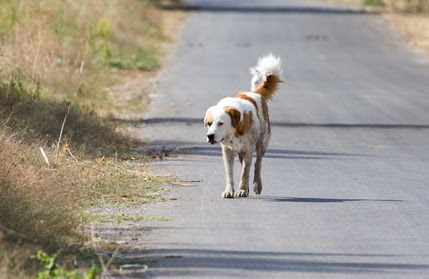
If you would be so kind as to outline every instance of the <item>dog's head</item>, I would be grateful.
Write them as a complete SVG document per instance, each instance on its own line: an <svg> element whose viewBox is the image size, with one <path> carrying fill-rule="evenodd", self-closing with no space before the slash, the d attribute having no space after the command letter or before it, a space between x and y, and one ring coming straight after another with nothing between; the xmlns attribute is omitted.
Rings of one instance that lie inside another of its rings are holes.
<svg viewBox="0 0 429 279"><path fill-rule="evenodd" d="M220 143L224 140L226 136L234 134L236 128L240 122L241 114L239 110L232 106L226 106L216 105L208 109L205 115L204 122L204 126L208 128L207 137L207 141L212 144Z"/></svg>

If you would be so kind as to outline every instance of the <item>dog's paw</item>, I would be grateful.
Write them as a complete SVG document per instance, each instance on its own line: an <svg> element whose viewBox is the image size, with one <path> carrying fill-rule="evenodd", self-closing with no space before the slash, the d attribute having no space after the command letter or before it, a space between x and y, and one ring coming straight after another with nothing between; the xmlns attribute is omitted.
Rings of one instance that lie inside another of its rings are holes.
<svg viewBox="0 0 429 279"><path fill-rule="evenodd" d="M237 197L247 197L248 195L248 191L244 190L238 190L235 195Z"/></svg>
<svg viewBox="0 0 429 279"><path fill-rule="evenodd" d="M255 194L260 195L262 191L262 183L260 182L254 182L253 185L253 190Z"/></svg>
<svg viewBox="0 0 429 279"><path fill-rule="evenodd" d="M233 198L234 196L233 192L230 192L226 191L222 193L222 198Z"/></svg>

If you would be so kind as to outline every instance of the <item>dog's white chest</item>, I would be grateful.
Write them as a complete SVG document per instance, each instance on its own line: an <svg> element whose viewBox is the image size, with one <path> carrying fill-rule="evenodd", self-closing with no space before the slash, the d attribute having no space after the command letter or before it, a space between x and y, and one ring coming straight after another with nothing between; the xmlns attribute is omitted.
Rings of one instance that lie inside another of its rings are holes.
<svg viewBox="0 0 429 279"><path fill-rule="evenodd" d="M235 152L241 152L241 151L243 147L243 142L240 140L234 137L229 137L231 138L225 138L225 140L220 144L222 144L228 148L234 151Z"/></svg>

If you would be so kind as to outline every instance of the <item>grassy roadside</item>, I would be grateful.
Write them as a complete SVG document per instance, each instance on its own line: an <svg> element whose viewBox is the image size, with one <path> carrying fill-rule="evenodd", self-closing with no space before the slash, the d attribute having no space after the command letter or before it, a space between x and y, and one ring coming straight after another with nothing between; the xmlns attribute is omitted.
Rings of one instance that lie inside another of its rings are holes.
<svg viewBox="0 0 429 279"><path fill-rule="evenodd" d="M350 5L363 5L374 11L382 12L384 16L395 30L401 33L408 44L418 51L429 54L429 1L425 0L318 0L320 1Z"/></svg>
<svg viewBox="0 0 429 279"><path fill-rule="evenodd" d="M123 113L133 109L137 111L145 107L148 100L147 93L142 89L111 94L114 84L124 86L124 77L133 76L131 83L150 75L160 67L160 58L163 54L162 46L171 42L171 26L181 20L156 8L157 0L120 0L116 1L88 0L67 1L59 0L5 0L0 3L0 278L32 278L41 268L39 261L53 259L40 254L39 260L29 258L39 249L51 254L61 251L58 260L76 258L87 238L82 232L82 224L93 220L83 213L87 208L100 207L129 206L161 201L159 185L167 181L167 177L152 174L148 168L135 163L146 161L145 157L132 151L134 147L142 144L121 133L121 129L109 119L109 114ZM86 262L100 263L96 256ZM68 273L60 278L75 278L73 274ZM112 215L103 221L115 221ZM70 264L69 269L80 268ZM138 220L150 222L149 218ZM55 272L64 272L57 268Z"/></svg>

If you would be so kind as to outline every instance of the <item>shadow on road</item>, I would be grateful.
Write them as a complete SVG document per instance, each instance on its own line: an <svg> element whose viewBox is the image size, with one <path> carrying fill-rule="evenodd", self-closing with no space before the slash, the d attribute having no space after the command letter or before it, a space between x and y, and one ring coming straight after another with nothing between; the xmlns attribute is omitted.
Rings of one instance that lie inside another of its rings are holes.
<svg viewBox="0 0 429 279"><path fill-rule="evenodd" d="M217 12L248 13L283 13L306 14L349 14L353 15L360 14L378 14L375 12L366 10L362 8L333 7L326 6L324 7L307 7L303 6L301 7L297 6L295 7L291 6L287 7L283 6L272 6L268 7L256 6L232 6L210 5L201 6L195 5L175 5L169 6L165 5L160 7L165 10L195 11L200 12Z"/></svg>
<svg viewBox="0 0 429 279"><path fill-rule="evenodd" d="M164 141L154 141L144 147L146 148L142 152L149 156L156 154L163 155L167 154L167 156L184 155L199 156L222 157L222 153L220 145L210 145L202 140L201 142ZM268 148L264 158L279 159L294 159L329 160L340 159L344 160L348 158L369 157L373 155L339 152L326 152L306 150L294 150L282 149ZM256 157L256 153L254 153L254 157Z"/></svg>
<svg viewBox="0 0 429 279"><path fill-rule="evenodd" d="M248 271L254 271L267 272L266 276L271 272L296 272L326 274L388 273L407 272L416 271L425 272L429 269L429 265L423 264L391 263L383 262L388 258L396 257L401 258L401 255L354 254L316 253L261 252L249 251L232 251L201 249L150 249L150 256L160 258L159 264L152 266L157 274L162 275L163 273L178 276L192 276L193 272L197 273L204 269L208 271L216 269L223 270L225 276L242 276ZM335 261L335 257L338 257L342 260ZM344 258L349 259L349 261L344 261Z"/></svg>
<svg viewBox="0 0 429 279"><path fill-rule="evenodd" d="M178 141L174 140L168 141L152 141L139 151L148 156L159 156L184 154L196 156L216 156L221 157L222 153L219 145L212 146L205 142L205 135L201 133L201 141ZM351 129L408 130L425 130L429 129L429 125L423 124L376 124L357 123L353 124L333 123L308 123L272 121L271 126L286 128L319 129ZM307 159L318 160L322 159L327 160L342 159L342 160L355 158L370 157L375 155L367 154L363 154L339 152L326 152L306 150L292 150L268 148L265 158L280 159ZM199 118L170 118L154 118L135 120L115 119L123 124L135 126L145 125L149 126L154 125L164 127L167 129L180 129L180 125L187 126L199 125L203 127L203 119Z"/></svg>
<svg viewBox="0 0 429 279"><path fill-rule="evenodd" d="M333 203L354 202L404 202L404 200L391 200L369 199L348 199L326 198L315 198L283 197L258 197L259 200L261 200L273 202L279 202L300 203Z"/></svg>
<svg viewBox="0 0 429 279"><path fill-rule="evenodd" d="M272 121L270 125L274 126L292 128L327 128L350 129L409 129L418 130L429 129L429 124L403 124L365 123L354 123L350 124L342 123L312 123L292 122L288 122ZM157 124L170 124L179 123L187 125L200 124L202 127L203 123L203 118L150 118L148 119L133 120L119 119L115 120L125 124L132 125L136 126L142 124L150 125Z"/></svg>

